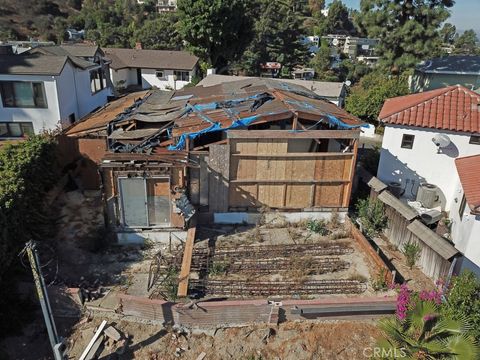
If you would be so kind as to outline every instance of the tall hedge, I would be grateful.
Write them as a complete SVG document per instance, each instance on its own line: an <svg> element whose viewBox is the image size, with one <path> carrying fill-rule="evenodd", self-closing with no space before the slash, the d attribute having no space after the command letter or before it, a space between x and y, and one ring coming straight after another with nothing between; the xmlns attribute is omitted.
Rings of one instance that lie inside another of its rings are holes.
<svg viewBox="0 0 480 360"><path fill-rule="evenodd" d="M52 219L49 215L49 209L44 206L46 192L57 182L59 172L57 168L56 153L56 143L53 137L49 135L39 135L30 138L23 142L16 144L8 144L0 148L0 284L5 273L18 257L16 256L25 243L31 239L40 240L52 235Z"/></svg>

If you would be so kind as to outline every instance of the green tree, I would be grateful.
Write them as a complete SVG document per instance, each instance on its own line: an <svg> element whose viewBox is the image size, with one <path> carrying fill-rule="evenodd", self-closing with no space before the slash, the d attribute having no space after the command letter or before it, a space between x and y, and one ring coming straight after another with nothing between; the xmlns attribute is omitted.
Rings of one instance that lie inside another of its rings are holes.
<svg viewBox="0 0 480 360"><path fill-rule="evenodd" d="M470 330L470 334L475 337L476 341L480 344L480 283L475 274L470 271L464 271L461 275L452 279L452 283L447 295L447 300L445 304L442 308L442 311L445 315L457 320L467 317L472 325L472 329Z"/></svg>
<svg viewBox="0 0 480 360"><path fill-rule="evenodd" d="M149 4L139 4L134 0L84 0L81 11L76 15L69 18L69 24L78 29L83 27L86 31L86 39L95 41L102 46L116 46L129 47L133 39L135 30L142 27L143 23L148 19L152 19L157 16L154 12L148 11Z"/></svg>
<svg viewBox="0 0 480 360"><path fill-rule="evenodd" d="M478 38L474 30L466 30L463 34L457 37L454 42L454 53L459 54L472 55L480 53L480 49L477 45L478 41Z"/></svg>
<svg viewBox="0 0 480 360"><path fill-rule="evenodd" d="M372 123L376 123L381 109L386 99L398 96L406 95L409 91L408 86L408 74L404 74L400 76L391 76L386 74L380 70L376 70L364 76L356 85L352 87L349 94L346 99L345 109L354 115L364 120Z"/></svg>
<svg viewBox="0 0 480 360"><path fill-rule="evenodd" d="M441 50L441 40L439 32L440 26L449 16L448 9L454 5L454 0L394 0L361 0L361 12L357 18L360 29L371 37L380 39L380 43L377 49L382 64L393 70L411 68L420 60L437 55Z"/></svg>
<svg viewBox="0 0 480 360"><path fill-rule="evenodd" d="M360 79L372 71L371 67L370 67L364 63L360 62L356 62L355 60L349 59L345 59L340 63L339 72L339 80L344 81L349 80L353 84L357 83Z"/></svg>
<svg viewBox="0 0 480 360"><path fill-rule="evenodd" d="M325 0L308 0L308 5L310 12L312 16L317 18L324 15L321 14L321 12L325 7Z"/></svg>
<svg viewBox="0 0 480 360"><path fill-rule="evenodd" d="M259 75L260 63L271 62L278 62L282 64L284 74L288 74L296 65L303 65L307 63L309 59L308 48L299 40L304 34L302 27L302 16L292 5L296 0L287 0L283 2L277 3L266 0L260 0L251 11L251 14L260 14L254 25L254 36L236 67L250 75Z"/></svg>
<svg viewBox="0 0 480 360"><path fill-rule="evenodd" d="M473 338L467 332L471 327L465 318L457 320L441 314L439 306L432 301L418 301L407 310L405 319L401 320L396 317L392 317L381 319L379 325L384 337L378 341L378 345L382 350L380 358L392 359L397 358L420 359L455 359L470 360L478 359L480 352Z"/></svg>
<svg viewBox="0 0 480 360"><path fill-rule="evenodd" d="M239 57L244 50L250 38L251 26L251 20L245 15L248 11L248 2L240 0L178 0L179 26L179 32L186 41L189 49L203 60L216 67L221 67L227 64L229 60L233 60Z"/></svg>
<svg viewBox="0 0 480 360"><path fill-rule="evenodd" d="M175 13L164 13L166 14L161 14L155 19L145 21L141 27L134 32L132 40L130 44L133 47L138 42L142 43L143 48L150 49L173 50L181 50L183 45L182 43L182 39L176 28L176 24L179 19Z"/></svg>
<svg viewBox="0 0 480 360"><path fill-rule="evenodd" d="M453 25L449 23L445 23L440 31L440 35L443 43L446 44L453 44L456 34L456 27Z"/></svg>
<svg viewBox="0 0 480 360"><path fill-rule="evenodd" d="M353 34L355 31L354 25L350 19L349 12L348 8L345 6L341 0L334 0L330 5L328 15L326 18L326 23L325 28L328 33L342 33Z"/></svg>
<svg viewBox="0 0 480 360"><path fill-rule="evenodd" d="M315 72L315 77L322 81L338 81L338 76L332 68L331 70L331 64L332 60L331 55L331 50L326 41L322 41L321 45L315 56L311 61L311 65Z"/></svg>

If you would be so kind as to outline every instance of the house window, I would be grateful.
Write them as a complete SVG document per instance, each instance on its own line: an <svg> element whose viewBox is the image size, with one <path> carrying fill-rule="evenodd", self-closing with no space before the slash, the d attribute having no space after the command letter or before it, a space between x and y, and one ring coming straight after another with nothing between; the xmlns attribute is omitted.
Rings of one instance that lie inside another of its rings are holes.
<svg viewBox="0 0 480 360"><path fill-rule="evenodd" d="M459 210L459 215L461 219L463 217L466 206L466 200L465 195L463 195L460 205Z"/></svg>
<svg viewBox="0 0 480 360"><path fill-rule="evenodd" d="M46 100L43 82L34 82L12 81L2 81L0 84L0 91L2 98L4 107L27 108L47 108L47 102Z"/></svg>
<svg viewBox="0 0 480 360"><path fill-rule="evenodd" d="M480 145L480 135L472 135L470 138L469 143L471 144Z"/></svg>
<svg viewBox="0 0 480 360"><path fill-rule="evenodd" d="M174 71L174 75L176 76L176 80L179 81L184 81L188 82L189 80L189 72L187 71Z"/></svg>
<svg viewBox="0 0 480 360"><path fill-rule="evenodd" d="M95 93L100 91L107 87L106 81L106 77L104 71L100 68L90 71L90 80L91 90L92 94L96 94Z"/></svg>
<svg viewBox="0 0 480 360"><path fill-rule="evenodd" d="M133 228L163 226L170 225L170 185L169 178L163 177L155 178L129 177L119 177L119 183L122 221L124 226Z"/></svg>
<svg viewBox="0 0 480 360"><path fill-rule="evenodd" d="M0 124L0 138L6 138L23 137L27 135L33 135L34 133L33 124L30 122L5 122Z"/></svg>
<svg viewBox="0 0 480 360"><path fill-rule="evenodd" d="M414 140L415 136L413 135L404 134L402 138L401 148L410 149L414 148L413 147Z"/></svg>
<svg viewBox="0 0 480 360"><path fill-rule="evenodd" d="M155 73L156 77L159 79L164 79L165 77L164 71L162 70L157 70Z"/></svg>

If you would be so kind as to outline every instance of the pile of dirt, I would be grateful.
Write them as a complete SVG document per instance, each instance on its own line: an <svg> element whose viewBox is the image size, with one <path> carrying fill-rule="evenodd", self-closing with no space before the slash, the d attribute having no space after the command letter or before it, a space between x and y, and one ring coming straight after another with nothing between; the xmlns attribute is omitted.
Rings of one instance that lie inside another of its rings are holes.
<svg viewBox="0 0 480 360"><path fill-rule="evenodd" d="M280 359L284 360L321 359L367 359L363 350L373 346L380 335L380 331L373 321L332 321L301 323L295 322L282 324L277 327L269 327L265 325L261 325L238 328L218 329L208 334L195 334L170 330L158 326L119 321L114 326L129 337L128 347L123 355L117 355L119 359L140 359L144 360L175 359L196 359L200 354L205 353L205 359L211 360L240 359ZM88 343L95 327L101 323L100 318L80 325L69 339L69 357L77 358ZM99 358L108 358L108 350L101 354Z"/></svg>

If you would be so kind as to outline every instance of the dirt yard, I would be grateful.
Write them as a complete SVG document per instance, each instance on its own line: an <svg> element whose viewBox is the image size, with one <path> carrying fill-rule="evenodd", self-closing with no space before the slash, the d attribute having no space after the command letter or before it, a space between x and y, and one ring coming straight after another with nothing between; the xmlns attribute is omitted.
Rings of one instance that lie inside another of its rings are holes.
<svg viewBox="0 0 480 360"><path fill-rule="evenodd" d="M113 325L129 339L127 347L123 355L114 354L117 346L106 346L98 359L136 359L149 360L178 359L195 360L203 351L206 355L204 360L247 359L257 360L264 359L300 360L304 359L347 360L359 360L368 358L363 354L364 349L373 346L380 333L373 321L334 321L299 323L288 323L282 324L278 327L258 326L224 329L218 329L208 334L201 334L179 333L159 326L140 324L123 321L118 321ZM101 320L95 318L93 321L78 325L69 340L69 359L77 359L90 339Z"/></svg>

